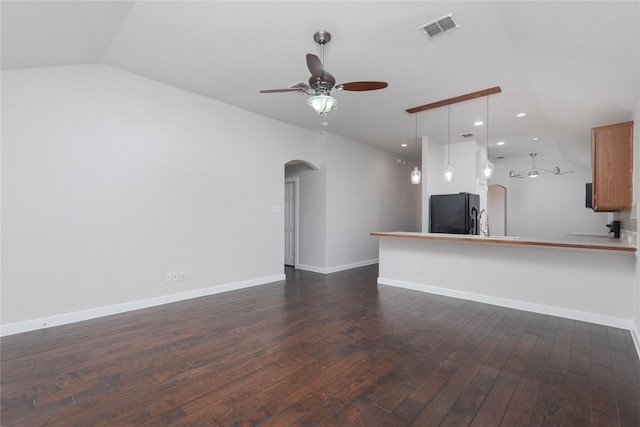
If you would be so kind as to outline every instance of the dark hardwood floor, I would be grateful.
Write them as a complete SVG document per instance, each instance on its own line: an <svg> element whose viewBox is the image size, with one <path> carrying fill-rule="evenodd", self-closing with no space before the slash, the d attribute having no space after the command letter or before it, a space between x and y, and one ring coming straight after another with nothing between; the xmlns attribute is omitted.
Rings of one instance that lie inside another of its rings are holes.
<svg viewBox="0 0 640 427"><path fill-rule="evenodd" d="M640 426L640 365L629 331L375 284L377 265L326 275L288 269L286 281L3 338L1 342L1 422L4 427L45 425L192 426L439 426L591 426Z"/></svg>

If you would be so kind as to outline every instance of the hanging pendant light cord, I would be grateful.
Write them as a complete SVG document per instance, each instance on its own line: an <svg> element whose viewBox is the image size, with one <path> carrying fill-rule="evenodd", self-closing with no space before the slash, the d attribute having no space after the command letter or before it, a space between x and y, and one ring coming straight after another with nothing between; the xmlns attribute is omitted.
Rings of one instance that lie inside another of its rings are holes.
<svg viewBox="0 0 640 427"><path fill-rule="evenodd" d="M415 126L415 139L416 165L411 173L411 183L414 184L420 184L421 182L421 173L417 165L418 163L418 122L417 115L416 113Z"/></svg>
<svg viewBox="0 0 640 427"><path fill-rule="evenodd" d="M486 110L486 116L487 114L486 121L486 139L487 163L489 163L489 96L487 96L486 99L486 105L487 103Z"/></svg>
<svg viewBox="0 0 640 427"><path fill-rule="evenodd" d="M449 103L448 110L448 165L450 165L450 129L451 125L450 114L451 105Z"/></svg>
<svg viewBox="0 0 640 427"><path fill-rule="evenodd" d="M415 139L416 159L416 163L417 165L418 151L418 116L416 113L415 118Z"/></svg>

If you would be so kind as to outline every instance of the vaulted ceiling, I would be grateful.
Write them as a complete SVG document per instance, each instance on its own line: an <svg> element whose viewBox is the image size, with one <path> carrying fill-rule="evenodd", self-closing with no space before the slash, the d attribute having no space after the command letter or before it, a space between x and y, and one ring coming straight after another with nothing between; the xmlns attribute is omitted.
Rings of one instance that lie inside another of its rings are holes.
<svg viewBox="0 0 640 427"><path fill-rule="evenodd" d="M590 127L632 119L640 97L640 2L629 1L254 1L1 1L2 70L99 62L305 128L328 131L383 148L409 159L416 154L415 135L416 118L405 109L496 86L503 91L489 97L489 138L491 158L521 156L532 152L564 159L588 167L590 163ZM339 83L363 80L387 81L390 87L378 91L334 93L339 108L325 116L319 116L306 106L306 96L298 93L260 94L259 90L286 87L309 78L304 55L322 52L311 36L318 30L330 31L333 39L325 47L325 66ZM475 119L486 121L487 99L478 99L451 106L451 143L464 140L460 135L468 132L484 145L487 134L486 125L473 127ZM418 132L447 143L448 107L443 107L417 114ZM429 39L418 27L451 13L460 27ZM526 111L524 119L514 116Z"/></svg>

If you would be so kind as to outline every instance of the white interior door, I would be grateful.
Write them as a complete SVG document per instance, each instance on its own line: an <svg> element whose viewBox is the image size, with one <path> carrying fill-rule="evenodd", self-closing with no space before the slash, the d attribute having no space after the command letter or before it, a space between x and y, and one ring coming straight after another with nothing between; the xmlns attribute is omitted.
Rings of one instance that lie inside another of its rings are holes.
<svg viewBox="0 0 640 427"><path fill-rule="evenodd" d="M295 266L295 244L296 240L295 231L295 208L296 204L295 197L295 181L287 181L285 184L285 204L284 202L285 220L284 233L285 245L284 264L286 265Z"/></svg>

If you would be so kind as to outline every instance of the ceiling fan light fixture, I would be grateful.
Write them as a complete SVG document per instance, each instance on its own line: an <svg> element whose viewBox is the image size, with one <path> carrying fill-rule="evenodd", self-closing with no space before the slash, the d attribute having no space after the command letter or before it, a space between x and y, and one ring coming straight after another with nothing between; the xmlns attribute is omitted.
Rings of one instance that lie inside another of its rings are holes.
<svg viewBox="0 0 640 427"><path fill-rule="evenodd" d="M316 55L309 53L306 56L307 68L311 74L308 84L301 81L288 88L260 90L261 93L299 92L307 95L316 94L307 100L307 104L313 108L318 114L323 115L327 114L337 107L337 100L330 95L332 90L341 91L369 91L383 89L387 87L389 83L377 81L359 81L344 83L337 85L335 79L324 67L324 47L331 39L331 34L326 31L319 31L314 34L313 38L316 43L321 46L322 54L322 60Z"/></svg>
<svg viewBox="0 0 640 427"><path fill-rule="evenodd" d="M313 96L308 99L307 104L315 110L318 114L323 115L327 114L337 107L337 100L329 95L323 94Z"/></svg>
<svg viewBox="0 0 640 427"><path fill-rule="evenodd" d="M562 172L559 166L554 167L553 170L542 168L537 168L535 160L537 153L529 153L532 160L532 164L531 168L521 171L517 173L513 170L509 172L509 178L535 178L543 174L549 174L558 175L574 173L576 171L570 171Z"/></svg>

